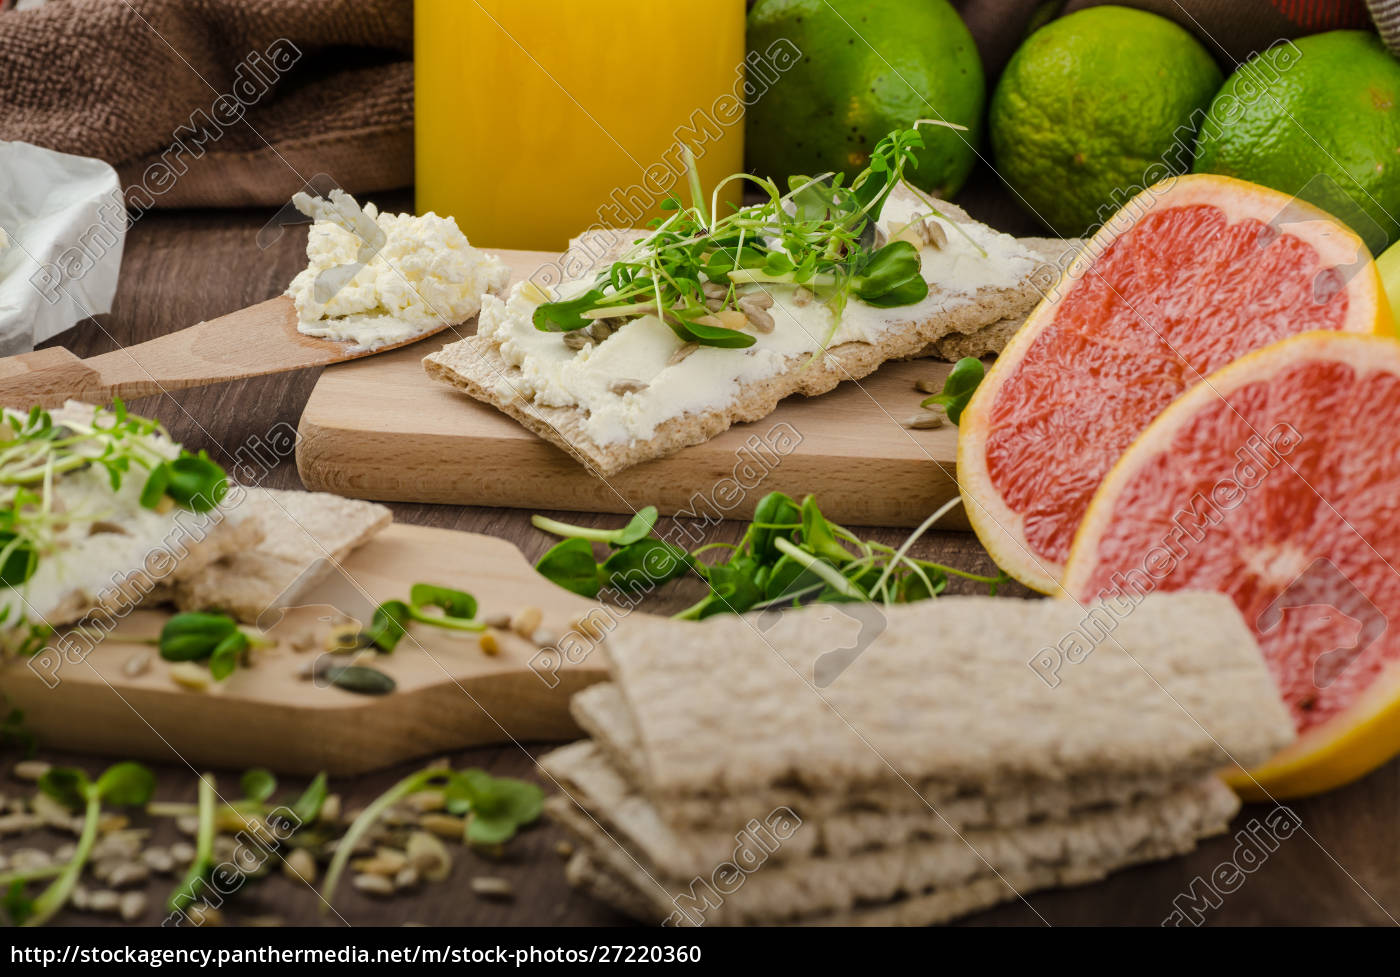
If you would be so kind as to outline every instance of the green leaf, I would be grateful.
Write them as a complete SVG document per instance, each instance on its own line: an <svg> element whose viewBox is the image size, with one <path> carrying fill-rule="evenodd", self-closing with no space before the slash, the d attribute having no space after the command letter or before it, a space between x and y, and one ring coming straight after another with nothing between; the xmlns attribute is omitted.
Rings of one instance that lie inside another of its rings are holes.
<svg viewBox="0 0 1400 977"><path fill-rule="evenodd" d="M562 541L546 552L536 564L536 568L539 573L559 586L588 598L595 598L600 590L599 569L590 541L578 538L570 538Z"/></svg>
<svg viewBox="0 0 1400 977"><path fill-rule="evenodd" d="M593 325L595 320L583 317L582 313L598 307L605 297L601 290L595 288L573 299L542 304L536 308L532 316L532 322L537 330L552 332L565 332L572 331Z"/></svg>
<svg viewBox="0 0 1400 977"><path fill-rule="evenodd" d="M365 631L365 635L384 653L392 652L401 639L405 636L407 624L412 618L411 609L406 602L399 600L390 600L382 603L376 607L369 626Z"/></svg>
<svg viewBox="0 0 1400 977"><path fill-rule="evenodd" d="M957 425L963 412L985 376L985 369L980 360L972 357L964 357L957 362L948 376L941 393L930 396L922 402L922 406L927 407L936 405L944 407L950 421Z"/></svg>
<svg viewBox="0 0 1400 977"><path fill-rule="evenodd" d="M462 591L418 582L410 588L410 605L417 610L427 606L435 606L441 608L449 616L466 619L474 618L478 607L476 599L471 595Z"/></svg>
<svg viewBox="0 0 1400 977"><path fill-rule="evenodd" d="M169 483L165 492L180 506L195 512L207 512L216 507L227 494L227 479L224 470L202 451L197 455L183 454L169 464Z"/></svg>
<svg viewBox="0 0 1400 977"><path fill-rule="evenodd" d="M722 348L744 348L754 345L756 337L749 333L717 326L706 325L694 321L694 317L686 318L668 315L665 320L679 338L686 342L694 342L700 345ZM703 310L697 315L709 314Z"/></svg>
<svg viewBox="0 0 1400 977"><path fill-rule="evenodd" d="M755 579L759 564L749 558L710 568L708 572L708 578L715 600L702 611L701 618L717 613L742 613L750 609L764 597Z"/></svg>
<svg viewBox="0 0 1400 977"><path fill-rule="evenodd" d="M804 547L817 556L839 567L854 558L837 540L829 524L821 513L813 495L809 495L804 498L801 509L802 525L802 539Z"/></svg>
<svg viewBox="0 0 1400 977"><path fill-rule="evenodd" d="M245 772L240 781L240 785L244 798L259 804L268 800L277 789L277 778L271 771L264 768L253 768Z"/></svg>
<svg viewBox="0 0 1400 977"><path fill-rule="evenodd" d="M755 558L767 564L778 554L773 541L780 536L791 539L796 525L801 519L801 513L795 501L783 492L770 492L756 505L752 528L752 551ZM792 525L794 529L781 529L772 527Z"/></svg>
<svg viewBox="0 0 1400 977"><path fill-rule="evenodd" d="M148 768L135 762L121 762L106 769L95 784L96 792L104 803L122 807L141 807L149 803L154 793L156 782L155 774Z"/></svg>
<svg viewBox="0 0 1400 977"><path fill-rule="evenodd" d="M15 532L5 530L0 532L0 584L11 587L18 587L32 577L37 568L38 560L37 550L31 542L18 536Z"/></svg>
<svg viewBox="0 0 1400 977"><path fill-rule="evenodd" d="M242 656L250 646L247 636L241 630L236 630L218 643L210 654L209 665L211 676L216 682L221 682L231 676L237 668Z"/></svg>
<svg viewBox="0 0 1400 977"><path fill-rule="evenodd" d="M155 509L165 495L171 479L171 472L168 463L162 462L152 468L144 484L138 501L142 507L148 509Z"/></svg>
<svg viewBox="0 0 1400 977"><path fill-rule="evenodd" d="M473 813L467 821L466 840L470 844L487 846L501 844L513 838L517 831L518 823L509 816L489 816Z"/></svg>
<svg viewBox="0 0 1400 977"><path fill-rule="evenodd" d="M682 548L660 539L642 539L614 551L601 566L602 578L614 589L626 592L650 589L683 575L690 568L692 557Z"/></svg>
<svg viewBox="0 0 1400 977"><path fill-rule="evenodd" d="M39 790L73 810L81 808L85 803L92 785L85 773L77 768L55 767L44 773L38 783Z"/></svg>
<svg viewBox="0 0 1400 977"><path fill-rule="evenodd" d="M928 295L928 285L922 276L919 250L908 242L901 240L889 244L872 255L853 282L853 290L860 299L873 306L887 308L917 303Z"/></svg>
<svg viewBox="0 0 1400 977"><path fill-rule="evenodd" d="M291 806L291 810L301 826L309 826L318 820L323 805L328 795L328 780L325 771L317 774Z"/></svg>
<svg viewBox="0 0 1400 977"><path fill-rule="evenodd" d="M169 661L193 661L209 657L220 644L238 631L237 623L228 615L202 612L185 612L174 616L164 625L158 642L158 646L161 657Z"/></svg>
<svg viewBox="0 0 1400 977"><path fill-rule="evenodd" d="M638 511L632 518L617 534L611 545L621 547L637 542L650 534L658 519L658 511L656 507L649 505Z"/></svg>

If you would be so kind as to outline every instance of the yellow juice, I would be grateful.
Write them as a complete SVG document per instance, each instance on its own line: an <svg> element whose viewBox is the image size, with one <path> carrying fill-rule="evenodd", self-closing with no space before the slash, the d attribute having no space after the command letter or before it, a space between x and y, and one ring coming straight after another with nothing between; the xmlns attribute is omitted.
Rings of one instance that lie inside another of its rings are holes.
<svg viewBox="0 0 1400 977"><path fill-rule="evenodd" d="M743 166L745 0L415 0L416 210L453 216L475 246L561 251L572 237L591 227L638 227L662 213L658 203L673 192L688 202L682 145L694 152L705 192ZM730 185L727 200L737 201L742 188Z"/></svg>

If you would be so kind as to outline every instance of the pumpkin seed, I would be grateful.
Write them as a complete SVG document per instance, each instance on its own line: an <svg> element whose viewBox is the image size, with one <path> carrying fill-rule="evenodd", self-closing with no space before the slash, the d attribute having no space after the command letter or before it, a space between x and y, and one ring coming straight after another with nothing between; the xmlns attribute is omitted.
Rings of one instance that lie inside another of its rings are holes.
<svg viewBox="0 0 1400 977"><path fill-rule="evenodd" d="M332 685L353 693L368 695L386 695L397 689L395 680L379 670L365 666L332 666L325 669L325 677Z"/></svg>

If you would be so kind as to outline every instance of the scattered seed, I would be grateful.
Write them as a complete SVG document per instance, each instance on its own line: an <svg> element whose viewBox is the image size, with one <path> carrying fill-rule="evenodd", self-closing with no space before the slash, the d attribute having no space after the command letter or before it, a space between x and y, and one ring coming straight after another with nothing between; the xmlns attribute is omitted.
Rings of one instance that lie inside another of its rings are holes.
<svg viewBox="0 0 1400 977"><path fill-rule="evenodd" d="M464 837L465 829L465 822L462 818L450 815L433 813L426 815L421 819L421 827L436 836L442 838L459 841Z"/></svg>
<svg viewBox="0 0 1400 977"><path fill-rule="evenodd" d="M640 380L625 378L613 382L609 388L610 392L619 396L631 393L639 393L644 391L649 387L648 383Z"/></svg>
<svg viewBox="0 0 1400 977"><path fill-rule="evenodd" d="M416 831L407 838L405 851L412 866L427 880L435 882L445 880L451 872L452 858L446 847L438 837L426 831ZM460 833L454 837L460 838Z"/></svg>
<svg viewBox="0 0 1400 977"><path fill-rule="evenodd" d="M946 419L944 414L931 411L925 411L908 417L903 423L906 428L919 430L940 428L944 426Z"/></svg>
<svg viewBox="0 0 1400 977"><path fill-rule="evenodd" d="M507 630L510 628L511 618L509 614L498 613L485 617L484 622L488 627L500 630Z"/></svg>
<svg viewBox="0 0 1400 977"><path fill-rule="evenodd" d="M175 823L177 829L180 833L192 836L198 833L199 825L199 818L194 815L186 815L177 818Z"/></svg>
<svg viewBox="0 0 1400 977"><path fill-rule="evenodd" d="M172 844L169 850L172 857L178 865L186 865L192 862L196 853L194 846L186 842L181 841Z"/></svg>
<svg viewBox="0 0 1400 977"><path fill-rule="evenodd" d="M446 796L441 790L423 790L408 795L404 802L410 807L421 812L443 811L446 805Z"/></svg>
<svg viewBox="0 0 1400 977"><path fill-rule="evenodd" d="M24 833L41 827L43 823L40 818L29 814L11 814L0 818L0 837Z"/></svg>
<svg viewBox="0 0 1400 977"><path fill-rule="evenodd" d="M313 632L308 630L299 632L290 639L289 644L293 651L299 653L308 652L317 646L318 642L317 635Z"/></svg>
<svg viewBox="0 0 1400 977"><path fill-rule="evenodd" d="M327 633L324 645L327 651L333 654L341 654L348 653L372 646L373 642L363 631L359 622L352 619L345 623L336 625Z"/></svg>
<svg viewBox="0 0 1400 977"><path fill-rule="evenodd" d="M528 639L540 626L543 616L542 611L536 606L527 606L518 610L512 619L511 628L517 635Z"/></svg>
<svg viewBox="0 0 1400 977"><path fill-rule="evenodd" d="M553 631L543 628L539 628L531 635L530 640L536 645L540 647L547 647L552 646L558 641L558 637Z"/></svg>
<svg viewBox="0 0 1400 977"><path fill-rule="evenodd" d="M170 849L160 848L151 848L141 852L141 858L149 870L160 875L168 875L174 872L175 864L175 859Z"/></svg>
<svg viewBox="0 0 1400 977"><path fill-rule="evenodd" d="M97 913L111 913L119 911L121 897L119 893L107 889L90 893L87 902L88 910Z"/></svg>
<svg viewBox="0 0 1400 977"><path fill-rule="evenodd" d="M38 781L51 770L51 765L47 762L28 760L16 763L12 768L12 776L17 779L34 782Z"/></svg>
<svg viewBox="0 0 1400 977"><path fill-rule="evenodd" d="M189 690L201 692L207 691L211 684L212 678L208 670L193 662L187 661L171 664L168 669L169 676L174 683Z"/></svg>
<svg viewBox="0 0 1400 977"><path fill-rule="evenodd" d="M24 848L12 852L9 858L12 871L18 873L26 873L31 871L48 867L53 861L52 855L45 850L34 848Z"/></svg>
<svg viewBox="0 0 1400 977"><path fill-rule="evenodd" d="M471 879L471 887L476 894L485 898L502 899L508 899L513 898L513 887L507 879L496 877L479 876Z"/></svg>
<svg viewBox="0 0 1400 977"><path fill-rule="evenodd" d="M804 307L812 301L815 294L805 287L800 286L794 290L793 298L794 304L799 307Z"/></svg>
<svg viewBox="0 0 1400 977"><path fill-rule="evenodd" d="M766 310L771 308L773 304L773 297L768 293L760 289L745 294L736 304L738 308L747 312L751 308Z"/></svg>
<svg viewBox="0 0 1400 977"><path fill-rule="evenodd" d="M76 853L77 846L73 843L65 843L56 848L52 854L53 859L58 862L66 862L70 861Z"/></svg>
<svg viewBox="0 0 1400 977"><path fill-rule="evenodd" d="M283 926L284 922L283 918L275 915L257 915L244 918L243 925L258 928L274 928Z"/></svg>
<svg viewBox="0 0 1400 977"><path fill-rule="evenodd" d="M935 380L926 378L915 381L914 385L915 391L926 394L938 394L942 392L943 384Z"/></svg>
<svg viewBox="0 0 1400 977"><path fill-rule="evenodd" d="M103 814L98 821L98 831L101 836L125 830L130 825L130 820L126 815L116 814Z"/></svg>
<svg viewBox="0 0 1400 977"><path fill-rule="evenodd" d="M577 616L570 623L570 628L588 638L596 640L603 637L604 631L591 614Z"/></svg>
<svg viewBox="0 0 1400 977"><path fill-rule="evenodd" d="M115 889L124 889L144 884L150 878L150 871L144 862L130 862L117 866L109 875L106 881L108 885Z"/></svg>
<svg viewBox="0 0 1400 977"><path fill-rule="evenodd" d="M128 922L134 922L145 915L148 903L145 893L134 891L123 894L120 899L118 910L121 920Z"/></svg>
<svg viewBox="0 0 1400 977"><path fill-rule="evenodd" d="M562 335L563 344L569 349L575 351L579 351L590 344L590 338L585 329L566 331Z"/></svg>
<svg viewBox="0 0 1400 977"><path fill-rule="evenodd" d="M561 858L566 859L572 856L574 852L574 846L567 841L562 840L556 843L555 850L557 855Z"/></svg>
<svg viewBox="0 0 1400 977"><path fill-rule="evenodd" d="M354 877L353 886L358 890L371 895L380 896L393 895L394 885L391 879L381 875L371 874L362 874Z"/></svg>
<svg viewBox="0 0 1400 977"><path fill-rule="evenodd" d="M947 234L942 224L936 220L930 219L923 222L926 244L936 249L941 249L947 242Z"/></svg>
<svg viewBox="0 0 1400 977"><path fill-rule="evenodd" d="M33 812L46 825L68 830L76 818L64 805L52 797L41 792L35 795L32 801Z"/></svg>
<svg viewBox="0 0 1400 977"><path fill-rule="evenodd" d="M331 826L338 824L341 818L342 806L342 797L338 794L328 794L322 804L318 816L318 823Z"/></svg>
<svg viewBox="0 0 1400 977"><path fill-rule="evenodd" d="M412 865L407 865L394 875L393 882L394 888L400 891L412 889L417 887L420 881L419 875L416 869Z"/></svg>
<svg viewBox="0 0 1400 977"><path fill-rule="evenodd" d="M694 353L700 349L700 344L693 342L688 342L678 348L667 361L667 366L676 365L682 362Z"/></svg>
<svg viewBox="0 0 1400 977"><path fill-rule="evenodd" d="M726 298L729 292L729 287L718 282L707 282L702 285L702 291L706 298L717 299L722 299Z"/></svg>
<svg viewBox="0 0 1400 977"><path fill-rule="evenodd" d="M132 678L140 677L149 671L153 660L153 655L148 651L141 651L128 658L122 667L122 671L125 676Z"/></svg>
<svg viewBox="0 0 1400 977"><path fill-rule="evenodd" d="M745 314L755 330L763 334L771 333L775 327L775 321L769 312L760 308L745 308Z"/></svg>
<svg viewBox="0 0 1400 977"><path fill-rule="evenodd" d="M365 666L350 665L348 666L331 666L324 671L325 677L338 688L358 694L371 695L386 695L396 690L396 681L384 672Z"/></svg>
<svg viewBox="0 0 1400 977"><path fill-rule="evenodd" d="M309 851L304 848L296 848L283 860L283 874L294 881L299 881L314 885L316 880L317 868L315 860Z"/></svg>
<svg viewBox="0 0 1400 977"><path fill-rule="evenodd" d="M500 653L500 643L496 633L489 629L479 634L478 643L481 651L488 656L494 656Z"/></svg>
<svg viewBox="0 0 1400 977"><path fill-rule="evenodd" d="M76 911L87 911L90 906L90 894L86 887L79 885L74 888L70 896L70 904Z"/></svg>

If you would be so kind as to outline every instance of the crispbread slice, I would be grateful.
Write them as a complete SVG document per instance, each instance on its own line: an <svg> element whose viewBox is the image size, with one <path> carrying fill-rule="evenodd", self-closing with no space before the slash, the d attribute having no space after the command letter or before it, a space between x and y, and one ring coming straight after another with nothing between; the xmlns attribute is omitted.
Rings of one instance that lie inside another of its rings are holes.
<svg viewBox="0 0 1400 977"><path fill-rule="evenodd" d="M929 345L919 354L924 357L954 362L965 357L982 358L1000 353L1025 321L1024 315L999 320L967 335L954 334L946 336Z"/></svg>
<svg viewBox="0 0 1400 977"><path fill-rule="evenodd" d="M1149 595L1136 604L1082 606L1072 601L953 597L885 608L878 623L817 605L769 616L716 617L700 623L634 618L608 636L602 647L630 712L641 747L643 787L652 799L766 792L780 784L815 791L933 782L1010 796L1028 780L1071 782L1076 777L1174 776L1181 771L1237 761L1247 767L1265 760L1293 739L1293 729L1253 638L1230 599L1216 594L1184 592ZM830 651L850 662L821 690L812 685L815 663ZM1057 647L1068 657L1053 676L1031 665Z"/></svg>
<svg viewBox="0 0 1400 977"><path fill-rule="evenodd" d="M173 600L182 610L222 610L245 622L252 622L277 599L294 600L296 596L286 592L295 583L304 590L314 586L318 578L306 571L320 565L324 572L393 521L390 511L382 505L321 493L249 488L239 509L261 528L261 544L232 553L174 584Z"/></svg>
<svg viewBox="0 0 1400 977"><path fill-rule="evenodd" d="M1239 806L1238 798L1214 777L1164 796L1085 813L1068 821L1042 821L1012 829L969 831L960 838L897 845L839 858L813 857L769 863L766 850L750 843L739 861L728 859L702 867L696 874L667 874L616 822L584 814L563 798L550 798L549 812L578 837L589 861L632 889L635 896L618 907L644 920L718 924L850 922L933 923L1051 885L1079 884L1098 879L1118 867L1189 851L1201 837L1224 831ZM786 839L772 839L772 844L785 845L800 836L806 825L798 825ZM676 840L656 838L650 847Z"/></svg>
<svg viewBox="0 0 1400 977"><path fill-rule="evenodd" d="M813 396L827 392L844 380L861 379L886 361L919 355L932 343L950 334L970 334L993 322L1027 315L1043 293L1059 276L1058 265L1023 247L1015 260L1024 266L1024 276L1013 286L986 285L969 293L956 282L933 283L928 297L918 304L884 311L885 330L878 342L846 342L831 347L815 359L805 353L785 357L781 371L764 379L734 384L735 393L725 405L704 411L690 411L661 421L650 438L601 444L586 431L587 413L583 408L540 405L518 393L524 373L506 360L495 343L476 335L448 345L423 360L428 375L506 413L535 434L558 446L603 478L645 461L672 454L685 447L707 441L737 423L757 420L770 414L781 399L797 394ZM953 221L974 224L961 210L939 203ZM616 239L611 246L599 262L615 255Z"/></svg>
<svg viewBox="0 0 1400 977"><path fill-rule="evenodd" d="M701 829L723 839L748 821L756 809L787 806L816 828L823 850L847 853L877 844L950 833L965 827L1011 826L1042 817L1062 818L1077 810L1162 794L1201 779L1217 765L1209 762L1194 769L1183 768L1165 776L1157 773L1132 773L1112 777L1089 773L1063 779L1025 778L1014 785L1000 784L1002 793L990 793L976 785L960 785L937 781L908 782L817 792L777 784L765 790L718 795L661 795L655 801L659 815L671 826L692 834ZM614 682L602 682L581 691L570 700L571 714L593 740L569 745L542 758L540 762L562 785L572 784L589 794L589 783L608 776L595 769L602 764L613 769L618 780L633 784L645 784L641 743L623 697Z"/></svg>

